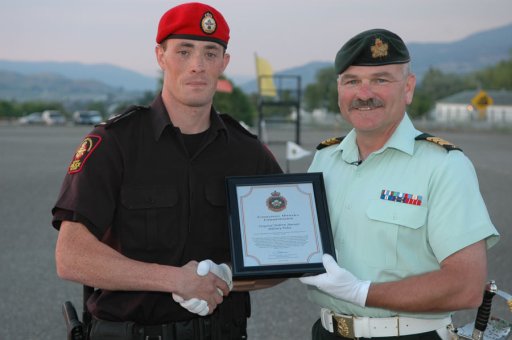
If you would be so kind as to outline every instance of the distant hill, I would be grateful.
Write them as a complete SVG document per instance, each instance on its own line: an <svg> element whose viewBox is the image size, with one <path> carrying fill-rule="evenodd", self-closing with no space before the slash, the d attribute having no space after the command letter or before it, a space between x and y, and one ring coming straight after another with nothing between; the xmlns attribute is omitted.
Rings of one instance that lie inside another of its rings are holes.
<svg viewBox="0 0 512 340"><path fill-rule="evenodd" d="M424 75L432 66L446 73L466 73L478 70L495 64L502 60L511 59L512 45L512 23L502 27L476 33L458 41L445 43L408 43L408 47L412 58L412 68L420 82ZM302 66L284 70L285 71L275 72L276 75L289 74L302 75L302 88L315 81L315 74L321 69L333 65L333 62L313 62ZM240 85L241 89L247 93L253 93L257 92L257 87L256 78Z"/></svg>
<svg viewBox="0 0 512 340"><path fill-rule="evenodd" d="M141 92L131 91L127 91L109 86L96 80L70 79L59 75L48 73L40 73L32 75L25 75L14 72L0 70L0 100L4 100L29 101L34 100L66 102L120 100L136 96L140 96Z"/></svg>
<svg viewBox="0 0 512 340"><path fill-rule="evenodd" d="M51 98L65 98L71 100L87 100L109 96L125 96L133 91L139 92L146 91L155 91L158 85L158 80L124 68L108 64L86 64L75 62L31 62L0 60L0 100L5 99L27 100ZM512 23L502 27L476 33L458 41L446 43L408 43L412 59L412 68L420 81L430 67L434 67L444 72L457 73L467 73L493 65L502 60L509 59L512 55ZM300 75L302 88L315 81L316 73L321 69L332 65L332 61L315 61L304 65L276 72L277 75ZM241 77L236 82L245 93L257 93L257 86L255 77L248 81L240 82L248 79Z"/></svg>
<svg viewBox="0 0 512 340"><path fill-rule="evenodd" d="M495 64L501 61L512 57L512 24L501 27L473 34L461 40L448 43L412 43L408 44L412 59L412 68L420 80L430 67L434 67L446 73L466 73L475 71Z"/></svg>
<svg viewBox="0 0 512 340"><path fill-rule="evenodd" d="M157 86L157 79L120 67L109 64L85 64L77 62L34 62L18 61L0 60L0 71L8 71L17 73L22 75L49 74L55 74L73 80L93 80L98 81L110 86L123 89L129 91L147 91L145 90L155 91Z"/></svg>

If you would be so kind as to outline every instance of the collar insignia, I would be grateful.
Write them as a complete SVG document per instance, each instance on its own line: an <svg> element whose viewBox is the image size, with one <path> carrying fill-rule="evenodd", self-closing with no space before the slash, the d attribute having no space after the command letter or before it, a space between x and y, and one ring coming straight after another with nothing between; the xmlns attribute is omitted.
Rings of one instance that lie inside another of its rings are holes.
<svg viewBox="0 0 512 340"><path fill-rule="evenodd" d="M204 33L208 34L212 34L216 31L217 25L215 20L211 12L206 12L203 16L202 20L201 21L201 28Z"/></svg>
<svg viewBox="0 0 512 340"><path fill-rule="evenodd" d="M78 148L72 161L68 169L68 174L73 174L81 171L85 163L88 158L101 142L101 137L96 135L87 135L84 139Z"/></svg>
<svg viewBox="0 0 512 340"><path fill-rule="evenodd" d="M383 42L381 39L377 38L375 39L375 43L372 47L371 45L372 56L373 58L386 57L388 54L388 44Z"/></svg>

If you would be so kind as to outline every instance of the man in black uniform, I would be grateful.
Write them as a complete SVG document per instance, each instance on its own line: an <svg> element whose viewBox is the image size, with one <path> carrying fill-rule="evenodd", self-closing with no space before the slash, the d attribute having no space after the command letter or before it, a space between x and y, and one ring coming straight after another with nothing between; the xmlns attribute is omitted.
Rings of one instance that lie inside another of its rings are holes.
<svg viewBox="0 0 512 340"><path fill-rule="evenodd" d="M163 74L163 90L149 107L134 107L94 129L81 143L70 165L53 212L53 225L59 232L56 248L56 264L59 277L97 288L86 304L93 317L90 339L242 339L246 337L246 320L250 313L249 290L269 286L275 282L236 282L231 293L231 272L225 264L230 261L224 180L226 176L282 173L279 165L263 145L228 115L217 113L211 105L217 81L229 62L229 54L225 53L229 38L229 28L224 18L215 8L199 3L189 3L172 8L162 16L158 28L155 53ZM197 260L206 265L206 272L200 273Z"/></svg>

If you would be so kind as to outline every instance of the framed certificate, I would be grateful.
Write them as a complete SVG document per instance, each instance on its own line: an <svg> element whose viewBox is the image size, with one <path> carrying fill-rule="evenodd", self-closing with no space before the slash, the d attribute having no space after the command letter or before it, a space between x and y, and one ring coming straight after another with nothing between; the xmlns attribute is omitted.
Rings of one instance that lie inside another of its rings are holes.
<svg viewBox="0 0 512 340"><path fill-rule="evenodd" d="M329 253L336 259L322 173L301 173L299 174L287 174L235 177L228 177L226 181L227 191L233 277L241 278L297 277L306 274L317 274L325 271L322 262L322 254Z"/></svg>

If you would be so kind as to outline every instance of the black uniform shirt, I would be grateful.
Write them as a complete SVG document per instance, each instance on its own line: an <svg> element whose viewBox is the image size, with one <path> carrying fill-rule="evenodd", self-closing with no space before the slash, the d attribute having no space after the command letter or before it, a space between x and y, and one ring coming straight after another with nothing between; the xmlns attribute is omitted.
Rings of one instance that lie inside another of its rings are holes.
<svg viewBox="0 0 512 340"><path fill-rule="evenodd" d="M113 123L96 127L86 138L78 150L63 183L54 211L53 226L58 229L62 220L80 221L98 238L129 258L145 262L176 266L181 266L192 260L210 259L217 263L230 262L225 187L225 176L282 173L275 159L263 145L229 116L211 111L211 124L207 136L193 155L189 155L179 129L173 126L159 95L149 108L140 108ZM131 320L143 324L157 324L196 317L174 302L170 294L153 292L116 292L97 290L87 305L95 317L115 321ZM231 302L237 309L247 302L247 294L232 292L222 305L227 309Z"/></svg>

